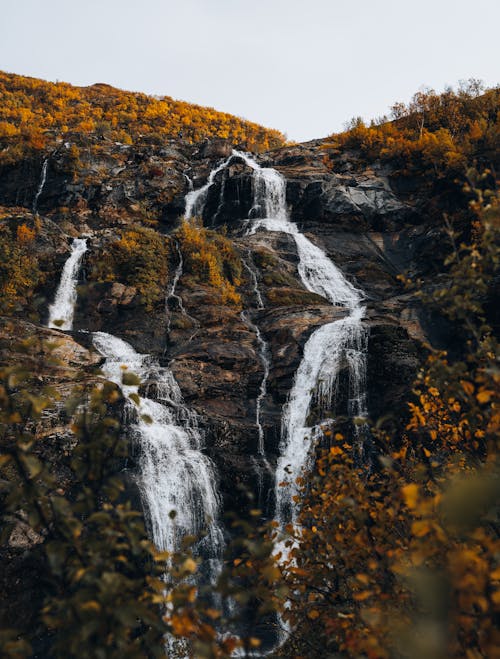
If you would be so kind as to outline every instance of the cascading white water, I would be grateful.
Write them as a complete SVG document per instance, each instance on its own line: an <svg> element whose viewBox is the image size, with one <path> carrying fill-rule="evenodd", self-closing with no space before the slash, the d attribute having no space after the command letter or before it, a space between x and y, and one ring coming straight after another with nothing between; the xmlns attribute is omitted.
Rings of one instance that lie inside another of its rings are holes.
<svg viewBox="0 0 500 659"><path fill-rule="evenodd" d="M87 239L74 238L72 245L72 251L63 268L60 282L55 297L54 302L49 307L49 313L48 328L55 328L68 331L72 329L74 314L74 310L77 298L77 290L76 290L82 258L87 250Z"/></svg>
<svg viewBox="0 0 500 659"><path fill-rule="evenodd" d="M228 166L233 157L233 154L221 164L210 172L209 177L205 185L197 190L190 190L185 197L185 211L184 216L187 220L193 217L202 215L204 206L205 205L209 189L214 182L217 174Z"/></svg>
<svg viewBox="0 0 500 659"><path fill-rule="evenodd" d="M48 157L43 161L41 175L37 191L33 201L32 209L34 214L37 214L38 201L46 182L48 163Z"/></svg>
<svg viewBox="0 0 500 659"><path fill-rule="evenodd" d="M314 396L318 398L320 409L327 415L332 403L340 370L346 366L349 374L349 389L348 412L352 418L358 417L362 419L367 416L365 387L366 381L366 354L367 332L362 322L364 309L361 305L363 294L350 283L324 252L299 231L297 225L289 220L286 201L286 181L278 171L272 168L263 168L250 155L233 149L232 156L212 171L206 184L201 188L188 194L186 198L186 217L191 217L195 208L197 215L202 214L208 191L218 173L230 164L232 157L241 158L253 171L253 203L250 215L248 235L263 230L286 233L294 237L299 258L298 273L305 288L326 298L334 305L345 307L349 313L347 317L321 327L312 334L305 346L303 359L296 374L293 387L283 413L281 451L276 470L276 516L282 530L288 522L296 522L299 506L294 502L297 492L297 479L309 464L311 446L318 429L307 425L307 419ZM359 426L355 425L355 434Z"/></svg>
<svg viewBox="0 0 500 659"><path fill-rule="evenodd" d="M123 371L133 373L153 388L156 400L140 396L138 407L129 398L128 407L133 423L131 429L140 448L138 483L144 500L146 517L154 543L161 550L174 551L179 549L181 539L188 535L198 537L205 534L197 549L212 563L212 573L217 574L223 548L223 534L218 524L219 500L216 490L217 481L212 463L202 452L203 444L195 413L184 405L180 389L169 368L163 368L150 356L137 353L130 345L118 338L102 332L93 334L94 345L106 359L102 370L105 376L119 386L125 395L138 394L138 387L123 385L122 380Z"/></svg>
<svg viewBox="0 0 500 659"><path fill-rule="evenodd" d="M312 334L305 346L303 358L296 373L293 386L283 412L282 423L282 437L275 481L276 516L282 531L289 522L296 523L299 507L296 502L299 488L296 481L304 470L311 466L311 446L318 432L318 427L309 427L307 420L313 399L316 395L321 413L329 415L340 370L346 366L349 374L349 391L348 412L353 417L366 417L366 348L367 334L362 322L364 309L361 305L363 294L351 284L321 249L300 233L296 225L289 220L286 203L286 182L279 172L270 168L262 168L247 154L236 152L254 171L254 196L252 214L258 217L250 223L249 235L260 229L287 233L294 237L299 258L298 272L303 284L307 289L328 299L333 305L346 307L350 314L346 317L321 327Z"/></svg>

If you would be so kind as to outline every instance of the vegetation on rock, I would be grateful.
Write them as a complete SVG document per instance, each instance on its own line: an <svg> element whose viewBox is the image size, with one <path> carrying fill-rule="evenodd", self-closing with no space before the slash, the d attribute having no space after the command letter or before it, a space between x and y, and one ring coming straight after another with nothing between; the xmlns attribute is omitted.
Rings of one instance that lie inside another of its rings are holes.
<svg viewBox="0 0 500 659"><path fill-rule="evenodd" d="M482 94L482 84L475 80L471 80L460 86L459 90L448 89L440 95L433 90L418 92L408 105L397 103L392 107L392 122L386 116L368 126L359 118L353 119L347 131L332 136L331 141L324 144L324 149L357 149L365 161L371 161L378 158L395 166L401 174L414 173L441 178L462 172L467 164L475 160L477 165L489 165L498 158L498 147L500 136L500 88L491 89Z"/></svg>
<svg viewBox="0 0 500 659"><path fill-rule="evenodd" d="M320 450L316 468L302 480L304 500L299 527L289 527L288 553L282 567L290 604L282 614L295 631L280 655L287 656L325 657L325 652L352 657L417 657L494 656L499 643L495 620L500 610L500 529L498 525L500 398L499 347L485 312L486 294L498 272L500 261L500 216L497 196L476 189L470 212L477 232L473 243L453 248L445 286L434 291L429 302L455 321L462 348L459 359L441 351L432 351L415 385L414 400L409 402L410 418L403 436L385 433L383 420L374 429L373 463L360 465L350 438L329 429L323 433L329 448Z"/></svg>
<svg viewBox="0 0 500 659"><path fill-rule="evenodd" d="M31 308L32 313L35 312L34 297L37 287L45 281L46 274L42 269L41 264L33 250L33 244L40 226L36 219L30 216L11 216L9 213L5 219L0 220L0 313L9 315L27 308Z"/></svg>
<svg viewBox="0 0 500 659"><path fill-rule="evenodd" d="M141 297L141 301L147 311L151 311L158 305L164 303L166 284L168 280L169 239L163 236L153 229L134 225L121 231L120 237L105 243L93 260L89 276L90 282L118 282L136 288Z"/></svg>
<svg viewBox="0 0 500 659"><path fill-rule="evenodd" d="M176 234L185 264L185 272L190 274L195 281L208 285L215 290L217 297L213 302L241 306L241 297L237 290L241 283L242 265L240 257L231 240L221 234L198 225L197 221L184 221Z"/></svg>

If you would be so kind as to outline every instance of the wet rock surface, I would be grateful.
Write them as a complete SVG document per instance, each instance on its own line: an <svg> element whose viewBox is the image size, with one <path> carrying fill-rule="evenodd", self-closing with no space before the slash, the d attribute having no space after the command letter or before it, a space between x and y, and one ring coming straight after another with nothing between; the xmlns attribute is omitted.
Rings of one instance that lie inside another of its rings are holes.
<svg viewBox="0 0 500 659"><path fill-rule="evenodd" d="M278 450L281 410L292 384L305 342L314 329L343 315L319 296L304 289L297 272L298 256L293 238L286 234L262 232L244 237L253 202L252 169L238 156L231 158L231 144L221 139L193 146L174 140L167 144L140 147L120 144L79 145L80 163L71 162L71 140L48 156L47 177L37 203L44 228L35 243L42 257L52 256L54 272L43 288L43 303L50 303L73 236L88 235L90 246L82 272L75 316L75 330L106 331L125 339L139 352L154 354L171 366L187 403L197 410L206 429L208 449L221 470L229 493L233 471L247 472L257 444L256 401L264 373L255 331L241 318L239 310L214 304L208 292L189 283L184 272L174 296L146 311L135 286L119 281L89 283L86 276L103 245L125 228L138 223L168 234L177 226L184 209L184 196L191 187L200 188L215 165L230 158L228 166L219 172L208 192L203 215L205 224L215 228L226 226L241 257L251 264L265 308L257 309L253 282L245 270L241 285L242 305L268 345L271 362L266 396L262 403L262 421L266 434L266 447L272 461ZM374 417L385 414L407 395L419 362L420 342L432 340L432 323L421 322L418 303L407 294L398 276L407 273L415 276L439 270L434 247L442 229L428 222L422 211L428 203L424 191L395 183L391 171L376 164L363 168L346 153L327 161L323 142L317 141L276 150L258 157L261 166L275 167L286 179L290 216L297 226L339 266L350 281L365 293L369 332L369 408ZM20 167L1 172L0 202L31 206L39 181L42 162L27 161Z"/></svg>
<svg viewBox="0 0 500 659"><path fill-rule="evenodd" d="M208 193L203 218L205 224L227 233L244 264L238 288L242 305L220 304L209 287L198 283L184 270L171 291L179 257L172 249L164 297L147 309L135 284L119 280L91 282L88 275L122 231L139 223L168 237L180 223L187 191L203 186L214 166L229 158L231 146L224 140L192 146L179 140L161 145L136 146L102 143L97 150L80 148L80 164L70 163L71 143L48 155L47 178L38 201L40 227L33 246L48 275L37 291L38 318L32 318L32 309L24 307L0 322L0 358L4 364L18 358L13 339L45 337L58 343L56 350L62 365L51 367L33 362L43 381L50 380L65 400L86 372L89 384L100 381L96 371L102 359L92 348L90 331L106 331L127 341L140 353L152 354L173 371L187 405L198 413L208 453L216 463L225 510L243 508L248 504L238 485L258 491L259 466L256 405L265 371L256 327L266 345L269 364L267 391L260 408L266 456L273 467L279 451L282 412L307 340L316 328L343 317L346 311L303 287L297 269L299 260L295 243L290 234L261 232L245 236L253 205L252 169L236 156L217 176ZM391 423L400 428L405 422L405 402L424 353L423 344L442 341L448 328L423 314L417 298L406 290L399 276L436 277L440 273L442 229L427 212L431 202L417 181L406 185L381 166L361 167L345 153L326 163L322 141L280 149L257 157L261 165L276 168L286 179L290 217L313 243L325 251L353 285L364 292L368 329L368 407L372 420L392 414ZM48 304L52 301L73 237L88 235L89 247L80 276L73 334L44 329ZM36 160L0 172L0 193L4 222L35 221L31 206L39 183L42 161ZM57 412L40 426L43 456L56 464L71 446L71 420ZM17 579L17 563L10 556L8 580ZM14 543L21 552L24 535L20 527Z"/></svg>

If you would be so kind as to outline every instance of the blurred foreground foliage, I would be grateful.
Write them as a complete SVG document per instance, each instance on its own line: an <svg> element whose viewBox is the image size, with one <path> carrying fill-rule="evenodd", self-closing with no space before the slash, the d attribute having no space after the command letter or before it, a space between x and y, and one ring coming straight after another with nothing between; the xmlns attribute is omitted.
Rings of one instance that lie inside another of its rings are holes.
<svg viewBox="0 0 500 659"><path fill-rule="evenodd" d="M190 643L197 657L228 657L239 643L232 635L220 636L215 628L220 612L206 607L206 593L197 593L191 577L199 568L187 545L175 554L159 553L147 537L142 513L134 507L130 496L134 489L125 468L131 448L120 422L123 400L121 392L114 384L104 381L98 386L91 382L73 388L63 405L59 390L41 380L48 367L61 368L63 364L55 353L57 343L35 337L21 341L16 347L18 354L27 353L29 368L20 365L0 368L0 496L1 544L22 559L30 552L35 556L38 578L37 592L40 602L30 602L29 629L16 630L16 620L2 621L0 632L0 656L5 657L96 657L165 657L167 641L172 650L169 656L185 656L186 643ZM55 464L47 457L47 436L40 433L41 419L66 413L74 422L66 450L59 450Z"/></svg>
<svg viewBox="0 0 500 659"><path fill-rule="evenodd" d="M285 550L279 559L290 602L282 615L293 633L277 654L286 657L398 657L440 659L451 657L498 657L500 598L500 548L499 523L500 467L498 457L500 414L499 344L488 322L486 307L498 279L500 222L497 193L475 186L470 207L475 234L470 244L458 244L450 228L452 250L444 283L421 296L428 309L435 308L454 322L460 358L432 349L416 383L405 434L394 436L385 431L383 421L371 430L378 458L372 465L360 465L347 438L327 428L324 433L330 448L320 450L316 468L304 481L304 498L299 527L287 527Z"/></svg>

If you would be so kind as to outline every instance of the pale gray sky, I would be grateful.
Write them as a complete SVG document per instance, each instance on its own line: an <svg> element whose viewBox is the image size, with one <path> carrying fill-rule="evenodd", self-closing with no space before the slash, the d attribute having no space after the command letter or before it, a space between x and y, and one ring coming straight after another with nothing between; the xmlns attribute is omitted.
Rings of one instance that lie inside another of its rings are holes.
<svg viewBox="0 0 500 659"><path fill-rule="evenodd" d="M406 101L423 85L440 90L462 78L479 77L489 85L500 83L500 2L494 0L48 0L3 0L0 28L0 68L6 71L81 85L104 82L126 89L164 95L214 107L284 131L290 139L303 140L324 136L341 129L345 121L358 114L370 118L385 114L393 101Z"/></svg>

